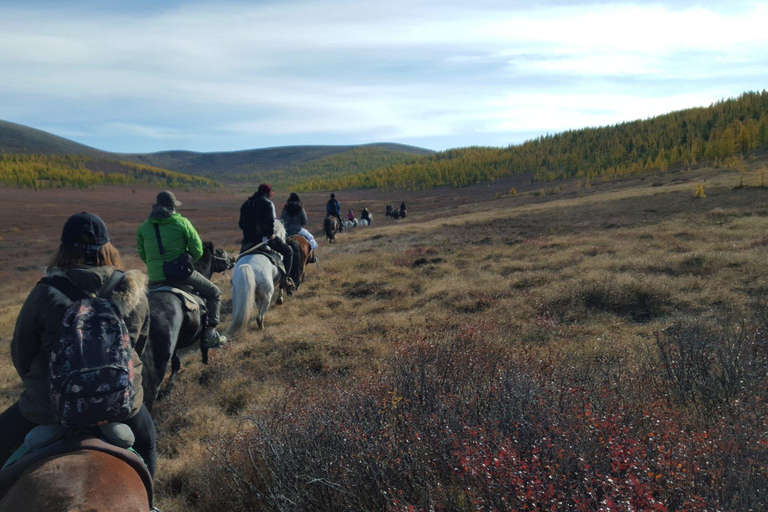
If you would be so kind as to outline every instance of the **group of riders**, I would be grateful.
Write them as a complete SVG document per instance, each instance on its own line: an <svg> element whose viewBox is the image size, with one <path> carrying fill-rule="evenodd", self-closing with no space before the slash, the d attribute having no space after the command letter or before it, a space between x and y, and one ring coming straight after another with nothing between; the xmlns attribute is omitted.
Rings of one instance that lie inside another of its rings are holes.
<svg viewBox="0 0 768 512"><path fill-rule="evenodd" d="M219 348L228 341L218 330L221 300L221 290L191 265L203 255L202 240L191 222L176 211L181 204L171 191L162 191L157 196L148 218L139 226L136 236L138 254L147 267L147 276L136 270L123 272L119 250L111 243L107 226L98 215L86 212L73 215L64 223L58 248L48 264L46 276L37 283L26 299L19 313L11 342L12 361L24 385L20 398L0 415L0 466L15 461L35 428L41 425L58 427L78 424L70 418L80 411L95 410L99 407L111 408L108 415L120 414L119 421L129 426L135 438L133 447L154 477L156 466L155 425L144 401L142 386L142 354L149 340L149 303L145 292L164 286L192 288L204 301L206 308L206 328L200 344L206 348ZM126 372L130 378L130 392L111 393L107 400L69 396L69 392L81 390L105 375L88 376L89 382L69 386L67 394L54 389L53 360L64 361L64 369L77 373L72 352L88 358L89 344L106 346L108 352L124 352ZM289 295L297 288L290 276L296 255L290 245L275 235L276 214L271 185L264 183L241 206L239 223L243 236L240 255L268 247L281 255L284 268L280 284ZM307 214L298 195L292 192L280 215L288 236L302 235L315 250L317 243L306 228ZM105 299L109 305L104 312L98 299ZM116 338L119 347L107 346ZM92 427L109 420L94 421Z"/></svg>
<svg viewBox="0 0 768 512"><path fill-rule="evenodd" d="M344 224L341 217L341 207L339 202L336 198L334 193L331 193L330 197L326 204L326 215L337 219L339 225L338 230L343 231ZM368 225L372 225L372 217L367 207L361 211L360 220L365 220ZM347 214L347 219L352 225L357 226L358 222L353 210L350 208Z"/></svg>
<svg viewBox="0 0 768 512"><path fill-rule="evenodd" d="M405 202L401 202L399 209L395 208L391 204L387 204L386 209L385 215L396 219L401 218L405 218L407 214L407 208Z"/></svg>

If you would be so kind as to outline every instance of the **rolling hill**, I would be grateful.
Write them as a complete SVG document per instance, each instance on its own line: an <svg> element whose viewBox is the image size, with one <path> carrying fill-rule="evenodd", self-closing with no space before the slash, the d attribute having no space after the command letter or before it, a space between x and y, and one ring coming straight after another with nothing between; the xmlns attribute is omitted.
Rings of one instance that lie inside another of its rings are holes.
<svg viewBox="0 0 768 512"><path fill-rule="evenodd" d="M153 153L133 154L111 153L91 147L36 129L5 121L0 121L0 154L57 157L81 156L89 158L87 168L93 172L130 174L136 165L222 181L246 181L269 180L282 185L293 184L306 178L321 179L337 178L352 173L368 172L385 166L413 162L419 157L430 155L433 151L417 147L398 144L386 143L346 146L292 146L225 152L166 151Z"/></svg>

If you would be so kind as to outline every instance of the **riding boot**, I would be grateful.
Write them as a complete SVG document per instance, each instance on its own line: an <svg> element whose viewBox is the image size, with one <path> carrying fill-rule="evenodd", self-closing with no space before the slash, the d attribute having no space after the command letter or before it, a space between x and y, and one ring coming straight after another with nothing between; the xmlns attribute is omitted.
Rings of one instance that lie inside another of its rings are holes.
<svg viewBox="0 0 768 512"><path fill-rule="evenodd" d="M292 278L286 274L283 274L281 280L281 286L286 292L288 296L291 296L294 290L296 290L296 286Z"/></svg>

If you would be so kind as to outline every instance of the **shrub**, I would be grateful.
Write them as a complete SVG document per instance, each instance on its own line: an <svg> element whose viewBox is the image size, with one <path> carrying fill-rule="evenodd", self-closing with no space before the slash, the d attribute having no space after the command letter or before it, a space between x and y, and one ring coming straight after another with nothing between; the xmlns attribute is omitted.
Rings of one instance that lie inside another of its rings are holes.
<svg viewBox="0 0 768 512"><path fill-rule="evenodd" d="M658 283L630 278L609 278L604 280L587 279L578 283L558 296L546 301L542 308L542 314L578 321L590 314L596 312L608 313L624 317L636 322L646 322L665 314L671 302L670 293Z"/></svg>
<svg viewBox="0 0 768 512"><path fill-rule="evenodd" d="M760 397L766 386L764 381L768 366L768 335L762 314L757 318L746 318L733 312L719 313L713 318L695 317L679 318L669 327L656 333L656 347L661 368L661 377L679 402L684 405L690 405L707 414L721 406L732 404L734 400L753 400Z"/></svg>
<svg viewBox="0 0 768 512"><path fill-rule="evenodd" d="M213 460L205 475L215 499L204 492L198 505L234 510L306 510L329 511L362 510L426 510L459 511L482 510L759 510L768 506L765 464L768 435L761 426L767 408L757 400L751 409L731 409L729 414L718 414L705 428L694 422L665 398L666 389L639 401L618 384L625 366L600 365L605 371L617 373L601 380L575 367L571 359L511 350L489 340L506 338L500 328L491 324L470 326L453 335L438 332L402 345L386 371L327 389L298 388L277 401L253 428L234 437L217 439L209 445ZM635 372L625 378L629 386L639 387L646 374Z"/></svg>

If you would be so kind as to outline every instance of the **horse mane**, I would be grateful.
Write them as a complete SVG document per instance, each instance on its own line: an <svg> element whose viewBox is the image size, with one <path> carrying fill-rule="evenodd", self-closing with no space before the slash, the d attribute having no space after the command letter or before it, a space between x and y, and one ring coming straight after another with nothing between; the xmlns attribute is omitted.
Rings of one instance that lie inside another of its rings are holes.
<svg viewBox="0 0 768 512"><path fill-rule="evenodd" d="M281 220L277 219L276 218L274 225L274 232L275 236L281 239L285 242L286 240L286 231L283 224Z"/></svg>

